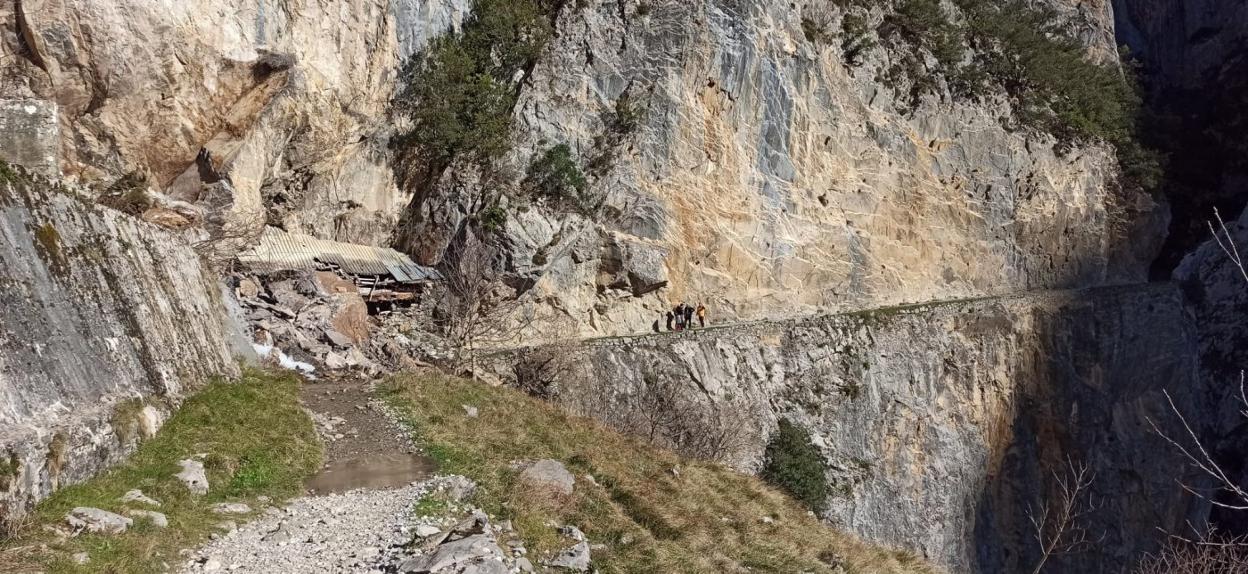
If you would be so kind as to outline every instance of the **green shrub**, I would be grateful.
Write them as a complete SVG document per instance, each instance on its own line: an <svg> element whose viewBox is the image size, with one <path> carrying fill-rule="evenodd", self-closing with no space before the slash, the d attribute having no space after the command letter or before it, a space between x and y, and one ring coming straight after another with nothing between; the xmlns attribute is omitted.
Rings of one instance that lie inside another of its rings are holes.
<svg viewBox="0 0 1248 574"><path fill-rule="evenodd" d="M1125 60L1121 66L1096 64L1087 59L1085 46L1061 27L1058 15L1051 9L1032 6L1022 0L1011 0L1001 3L984 0L959 0L971 27L983 76L1000 85L1015 103L1016 112L1023 126L1053 134L1063 147L1100 140L1113 144L1118 152L1121 172L1128 185L1147 190L1154 188L1160 180L1160 156L1139 144L1139 124L1142 104L1132 64Z"/></svg>
<svg viewBox="0 0 1248 574"><path fill-rule="evenodd" d="M766 449L764 466L761 476L764 480L786 492L817 513L822 513L826 508L826 499L829 493L824 471L824 459L812 442L807 431L782 418L779 422L779 430L771 439Z"/></svg>
<svg viewBox="0 0 1248 574"><path fill-rule="evenodd" d="M453 160L462 158L485 166L509 149L512 123L511 113L518 94L516 75L531 68L544 49L552 34L551 22L558 4L549 0L476 0L471 17L464 24L460 33L442 36L432 42L424 52L408 61L400 72L404 87L394 102L395 108L411 117L414 126L394 140L400 162L408 173L422 170L430 177L446 168Z"/></svg>
<svg viewBox="0 0 1248 574"><path fill-rule="evenodd" d="M505 225L507 220L507 214L505 209L498 204L494 204L482 211L480 216L481 228L487 232L494 232L501 231Z"/></svg>
<svg viewBox="0 0 1248 574"><path fill-rule="evenodd" d="M645 107L634 98L629 91L625 91L615 102L614 111L610 118L609 125L610 129L617 134L622 135L630 134L636 131L644 118Z"/></svg>
<svg viewBox="0 0 1248 574"><path fill-rule="evenodd" d="M2 159L0 159L0 182L13 182L21 179L19 172Z"/></svg>
<svg viewBox="0 0 1248 574"><path fill-rule="evenodd" d="M894 12L886 15L879 27L879 36L908 44L911 49L901 54L887 72L885 78L892 85L900 84L904 80L910 83L910 105L915 107L923 94L940 92L940 79L956 77L959 66L965 58L964 29L950 18L938 0L905 0ZM932 54L936 62L936 67L929 70L923 57L924 52Z"/></svg>
<svg viewBox="0 0 1248 574"><path fill-rule="evenodd" d="M862 14L851 12L844 15L842 19L842 33L841 46L844 60L846 64L854 66L861 65L860 56L865 52L875 47L878 43L872 35L872 30L869 25L868 18Z"/></svg>
<svg viewBox="0 0 1248 574"><path fill-rule="evenodd" d="M1163 177L1160 156L1140 143L1141 101L1131 65L1096 64L1087 59L1085 45L1067 31L1062 17L1053 10L1022 0L953 0L961 14L956 16L943 8L939 0L903 0L894 11L886 14L877 31L881 37L909 47L885 73L883 79L894 85L909 82L911 107L926 93L942 93L941 78L953 98L970 98L1000 90L1009 95L1019 128L1052 134L1058 139L1059 150L1103 140L1116 147L1123 186L1152 191ZM865 48L859 42L865 37L864 22L851 11L869 9L875 5L865 0L837 0L847 12L842 21L842 47L850 64ZM929 65L923 54L931 54L935 65Z"/></svg>
<svg viewBox="0 0 1248 574"><path fill-rule="evenodd" d="M882 25L884 34L900 34L912 43L929 51L940 65L942 71L951 70L963 60L965 53L962 28L953 22L937 0L905 0L894 13L886 16Z"/></svg>
<svg viewBox="0 0 1248 574"><path fill-rule="evenodd" d="M558 203L570 204L581 210L590 210L592 206L585 192L588 185L587 181L576 161L573 158L568 144L559 144L550 148L531 164L524 184L534 193L548 198Z"/></svg>
<svg viewBox="0 0 1248 574"><path fill-rule="evenodd" d="M824 43L827 36L826 29L812 18L804 15L801 20L801 25L804 36L808 42L817 44Z"/></svg>

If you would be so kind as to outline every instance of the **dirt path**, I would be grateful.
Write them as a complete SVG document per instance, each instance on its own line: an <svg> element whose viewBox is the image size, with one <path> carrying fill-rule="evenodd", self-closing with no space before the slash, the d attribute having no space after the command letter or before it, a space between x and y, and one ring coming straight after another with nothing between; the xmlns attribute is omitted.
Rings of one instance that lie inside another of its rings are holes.
<svg viewBox="0 0 1248 574"><path fill-rule="evenodd" d="M312 414L325 445L325 464L321 472L308 482L310 493L346 492L358 488L395 488L430 477L436 469L432 461L418 454L406 432L395 423L371 393L371 381L347 376L306 382L301 389L301 401Z"/></svg>
<svg viewBox="0 0 1248 574"><path fill-rule="evenodd" d="M307 484L309 495L291 501L282 508L271 508L254 520L228 532L193 553L180 571L184 573L229 572L264 574L330 574L379 573L408 554L406 546L412 539L412 505L438 481L431 480L435 467L431 461L417 453L407 434L372 396L370 381L352 377L336 377L307 382L300 388L303 405L309 411L325 444L325 465Z"/></svg>

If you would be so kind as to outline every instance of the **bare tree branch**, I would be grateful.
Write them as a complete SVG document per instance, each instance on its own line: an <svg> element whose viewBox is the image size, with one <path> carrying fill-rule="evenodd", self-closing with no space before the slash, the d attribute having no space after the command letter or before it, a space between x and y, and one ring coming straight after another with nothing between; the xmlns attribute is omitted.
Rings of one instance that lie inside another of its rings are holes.
<svg viewBox="0 0 1248 574"><path fill-rule="evenodd" d="M1218 507L1233 510L1248 510L1248 492L1222 468L1207 449L1198 433L1194 430L1188 419L1178 407L1168 391L1163 391L1169 407L1181 424L1187 438L1182 442L1161 430L1160 426L1150 418L1146 419L1155 432L1182 454L1192 466L1214 481L1213 493L1224 492L1231 496L1232 502L1223 502L1208 494L1199 492L1197 488L1180 480L1176 479L1184 490ZM1213 213L1217 224L1207 222L1212 235L1219 247L1248 284L1248 271L1229 230L1216 208ZM1238 391L1239 413L1248 419L1248 394L1245 390L1245 375L1241 370ZM1190 442L1190 446L1185 446L1183 442Z"/></svg>
<svg viewBox="0 0 1248 574"><path fill-rule="evenodd" d="M1214 212L1214 216L1218 224L1217 228L1214 227L1213 222L1207 222L1211 233L1218 245L1240 272L1245 281L1248 282L1248 272L1240 255L1232 237L1217 209L1215 207Z"/></svg>
<svg viewBox="0 0 1248 574"><path fill-rule="evenodd" d="M533 321L532 310L520 296L498 281L497 251L469 231L465 233L463 240L448 250L444 272L446 296L442 323L447 337L463 353L476 377L475 353L483 346L496 346L504 344L515 344Z"/></svg>
<svg viewBox="0 0 1248 574"><path fill-rule="evenodd" d="M1194 538L1171 536L1164 547L1157 553L1146 556L1135 570L1136 574L1248 574L1248 539L1225 537L1210 529L1197 534Z"/></svg>
<svg viewBox="0 0 1248 574"><path fill-rule="evenodd" d="M1104 533L1094 538L1083 525L1086 516L1100 509L1100 502L1093 499L1088 492L1095 479L1095 475L1086 463L1076 463L1068 458L1062 473L1050 469L1057 489L1056 497L1045 501L1039 510L1028 508L1027 514L1034 530L1034 536L1040 546L1041 556L1032 573L1039 574L1051 557L1088 551L1104 539Z"/></svg>

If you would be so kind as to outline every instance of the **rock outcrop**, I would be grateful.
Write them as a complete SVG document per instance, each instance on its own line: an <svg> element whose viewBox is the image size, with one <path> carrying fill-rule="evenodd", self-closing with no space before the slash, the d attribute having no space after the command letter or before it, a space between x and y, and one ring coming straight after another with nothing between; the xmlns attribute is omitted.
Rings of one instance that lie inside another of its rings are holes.
<svg viewBox="0 0 1248 574"><path fill-rule="evenodd" d="M1115 153L1102 144L1065 149L1050 136L1011 129L1017 115L1000 93L954 101L942 87L918 98L888 70L908 55L880 43L848 59L840 42L821 41L803 28L811 2L586 0L560 3L550 44L515 80L514 142L495 170L515 181L554 144L567 144L602 208L575 213L552 203L511 196L498 230L508 286L533 302L525 318L543 335L642 333L672 302L707 303L713 322L1141 281L1166 226L1165 209L1148 198L1119 194ZM1153 526L1171 526L1202 510L1175 491L1168 452L1144 422L1166 415L1159 393L1172 388L1181 408L1210 413L1198 379L1196 334L1173 286L993 299L747 325L670 337L594 341L578 347L582 365L513 369L523 359L501 355L499 376L620 426L679 405L693 415L648 421L671 446L725 456L743 469L757 470L770 432L782 416L810 430L825 457L833 495L826 518L872 539L913 548L956 571L994 572L1020 569L1035 557L1024 511L1054 493L1032 486L1070 455L1106 479L1093 493L1107 502L1094 523L1107 537L1095 553L1058 560L1066 572L1117 571L1152 543ZM396 184L391 140L407 119L392 114L403 65L439 34L459 28L473 9L470 0L229 0L215 4L134 0L23 0L0 7L0 157L97 188L135 173L164 199L146 218L173 227L201 225L244 242L264 224L332 240L399 246L427 265L440 262L474 216L473 191L500 183L455 163L418 196ZM234 372L225 300L193 250L155 227L18 176L0 169L0 283L7 295L0 323L0 445L10 450L0 469L0 500L16 511L51 490L97 471L158 426L166 410L207 375ZM313 353L340 367L358 359L341 354L375 332L357 295L318 314ZM1113 12L1106 1L1040 0L1063 16L1098 62L1114 58ZM1121 0L1130 35L1161 52L1149 14L1182 12L1152 0ZM1202 26L1185 32L1229 47L1228 34ZM884 5L859 7L867 20L882 20Z"/></svg>
<svg viewBox="0 0 1248 574"><path fill-rule="evenodd" d="M1052 472L1062 473L1067 459L1087 464L1096 475L1090 495L1102 504L1086 527L1106 537L1088 553L1061 558L1051 567L1062 572L1119 572L1156 543L1156 527L1175 528L1205 508L1189 500L1174 481L1184 467L1147 422L1177 426L1161 392L1168 389L1184 412L1207 412L1199 380L1196 334L1176 286L1163 284L1147 287L1049 293L925 305L642 337L602 339L556 350L573 363L548 379L545 392L573 410L640 434L655 434L673 448L706 446L688 438L723 437L716 451L703 451L747 470L759 470L769 436L782 416L809 430L826 460L826 477L832 493L825 519L871 540L911 548L953 572L1029 572L1038 553L1026 512L1054 499ZM500 355L496 373L516 384L516 365L542 351L538 349Z"/></svg>
<svg viewBox="0 0 1248 574"><path fill-rule="evenodd" d="M228 212L235 223L250 226L269 221L295 231L311 232L326 238L369 243L384 243L408 198L396 187L387 159L387 107L396 87L396 71L404 56L422 48L431 37L458 24L471 9L467 0L337 0L326 2L239 0L213 4L186 2L162 5L139 0L25 0L0 8L0 58L6 63L0 75L0 97L44 99L60 107L60 156L64 172L85 182L106 182L133 171L149 174L154 188L182 200L208 201L208 186L223 180L230 185L213 208Z"/></svg>
<svg viewBox="0 0 1248 574"><path fill-rule="evenodd" d="M235 355L245 350L246 341L227 317L220 284L190 246L151 224L93 204L58 184L30 178L6 166L0 177L0 290L5 294L0 313L0 448L5 462L0 465L0 519L21 514L29 504L62 486L79 482L122 458L140 439L153 434L173 406L213 375L238 375Z"/></svg>
<svg viewBox="0 0 1248 574"><path fill-rule="evenodd" d="M60 176L60 139L58 111L56 106L47 101L31 99L0 100L0 158L14 164L20 165L33 172L46 177Z"/></svg>

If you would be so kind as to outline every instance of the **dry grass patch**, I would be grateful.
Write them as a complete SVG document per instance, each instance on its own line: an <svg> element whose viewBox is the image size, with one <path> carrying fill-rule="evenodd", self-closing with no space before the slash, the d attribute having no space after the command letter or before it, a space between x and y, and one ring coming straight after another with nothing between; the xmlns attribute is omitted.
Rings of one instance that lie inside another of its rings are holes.
<svg viewBox="0 0 1248 574"><path fill-rule="evenodd" d="M837 564L850 573L929 573L937 571L910 554L870 545L822 524L795 501L758 480L715 464L689 460L630 438L511 389L495 388L455 378L429 374L395 376L380 392L403 414L420 444L441 463L443 472L469 475L481 485L474 502L493 514L512 520L522 538L539 559L561 549L566 543L557 532L558 525L571 524L583 529L593 543L606 546L593 552L593 564L602 573L838 572ZM535 494L517 484L517 462L544 458L562 461L578 478L572 498ZM479 416L468 417L463 405L476 406Z"/></svg>
<svg viewBox="0 0 1248 574"><path fill-rule="evenodd" d="M59 572L148 573L163 572L182 563L177 551L204 542L219 522L239 519L212 513L209 507L218 502L246 502L257 508L256 498L262 495L278 500L302 494L304 480L319 468L322 450L312 423L298 403L298 379L294 375L248 371L239 382L215 382L187 400L152 439L144 442L128 461L82 484L66 487L39 504L28 524L0 546L0 572ZM42 529L46 526L63 526L65 513L77 506L95 507L125 515L127 509L155 510L167 515L169 528L160 529L140 519L124 534L114 536L85 534L62 540ZM195 497L173 476L179 469L177 461L202 453L211 489L206 496ZM161 502L160 508L118 501L127 490L136 489ZM91 560L85 565L76 565L70 557L79 552L88 552Z"/></svg>

